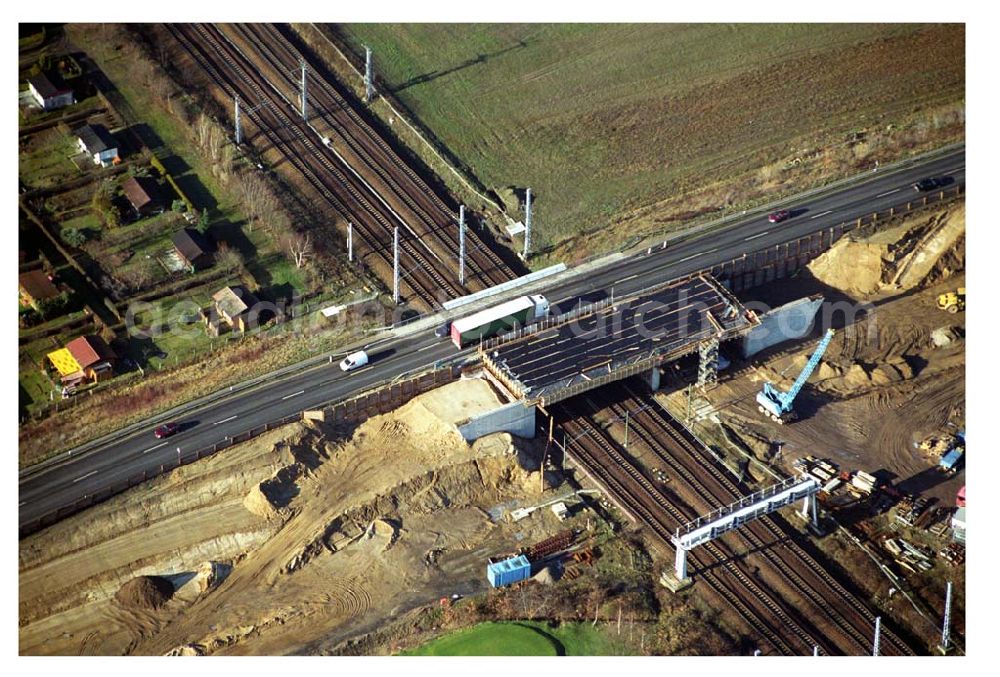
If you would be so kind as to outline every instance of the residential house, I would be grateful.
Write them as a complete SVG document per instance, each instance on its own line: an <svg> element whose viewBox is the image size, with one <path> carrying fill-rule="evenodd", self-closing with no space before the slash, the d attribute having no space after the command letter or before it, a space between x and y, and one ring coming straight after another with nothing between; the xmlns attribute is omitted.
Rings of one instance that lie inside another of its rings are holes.
<svg viewBox="0 0 1000 677"><path fill-rule="evenodd" d="M197 230L186 228L177 232L172 239L174 247L179 257L192 272L210 266L212 262L210 247L207 241Z"/></svg>
<svg viewBox="0 0 1000 677"><path fill-rule="evenodd" d="M88 124L74 131L77 138L80 149L93 159L94 164L106 167L119 161L117 143L107 129L102 125L97 124L93 125Z"/></svg>
<svg viewBox="0 0 1000 677"><path fill-rule="evenodd" d="M216 310L221 318L235 331L244 331L248 329L249 312L258 302L255 296L242 285L233 285L225 288L215 293L212 297Z"/></svg>
<svg viewBox="0 0 1000 677"><path fill-rule="evenodd" d="M44 270L38 269L19 274L19 292L21 304L33 306L37 311L39 302L58 297L60 292L50 277Z"/></svg>
<svg viewBox="0 0 1000 677"><path fill-rule="evenodd" d="M59 373L63 384L69 386L78 384L86 380L96 382L112 377L117 355L99 335L85 335L72 340L63 348L48 354L48 358Z"/></svg>
<svg viewBox="0 0 1000 677"><path fill-rule="evenodd" d="M122 183L123 192L137 214L142 217L163 209L163 203L159 188L153 179L146 177L130 177Z"/></svg>
<svg viewBox="0 0 1000 677"><path fill-rule="evenodd" d="M57 85L44 74L27 79L30 93L45 111L57 109L75 103L74 91L61 83Z"/></svg>

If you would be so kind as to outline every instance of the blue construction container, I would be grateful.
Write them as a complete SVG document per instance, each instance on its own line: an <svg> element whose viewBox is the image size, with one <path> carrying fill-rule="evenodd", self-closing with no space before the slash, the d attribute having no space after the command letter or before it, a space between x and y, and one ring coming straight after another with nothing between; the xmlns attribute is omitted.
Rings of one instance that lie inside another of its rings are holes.
<svg viewBox="0 0 1000 677"><path fill-rule="evenodd" d="M524 555L521 555L492 564L489 564L487 568L487 577L489 582L494 588L506 586L526 579L530 577L531 565L528 559Z"/></svg>

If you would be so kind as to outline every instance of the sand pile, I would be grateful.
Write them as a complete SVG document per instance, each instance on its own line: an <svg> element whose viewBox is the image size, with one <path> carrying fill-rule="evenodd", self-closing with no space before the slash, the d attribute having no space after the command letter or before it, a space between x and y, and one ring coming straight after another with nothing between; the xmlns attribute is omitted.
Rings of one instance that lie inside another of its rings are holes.
<svg viewBox="0 0 1000 677"><path fill-rule="evenodd" d="M201 656L205 655L204 649L201 645L195 644L186 644L184 645L178 646L167 653L165 655L169 657L182 656Z"/></svg>
<svg viewBox="0 0 1000 677"><path fill-rule="evenodd" d="M157 576L139 576L125 583L115 595L116 601L124 608L128 610L146 610L159 608L168 601L174 592L173 586L167 579Z"/></svg>
<svg viewBox="0 0 1000 677"><path fill-rule="evenodd" d="M905 222L903 226L877 233L863 240L855 240L849 236L842 238L828 251L809 264L808 269L821 282L856 297L862 297L888 290L904 290L942 281L964 268L965 205L960 203L930 217L920 218Z"/></svg>
<svg viewBox="0 0 1000 677"><path fill-rule="evenodd" d="M815 277L827 285L855 295L863 296L873 294L881 289L884 263L883 256L886 252L886 247L879 245L852 241L846 237L840 240L828 251L809 264L808 268Z"/></svg>

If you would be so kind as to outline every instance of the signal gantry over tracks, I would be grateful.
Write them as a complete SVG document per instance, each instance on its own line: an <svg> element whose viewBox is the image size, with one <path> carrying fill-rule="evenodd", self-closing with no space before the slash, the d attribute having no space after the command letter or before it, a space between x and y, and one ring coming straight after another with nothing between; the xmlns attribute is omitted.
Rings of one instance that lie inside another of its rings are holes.
<svg viewBox="0 0 1000 677"><path fill-rule="evenodd" d="M505 387L516 398L545 405L554 403L602 385L650 370L694 352L702 345L732 339L744 334L759 323L757 316L743 307L735 297L712 277L707 275L674 282L635 298L615 302L611 300L580 312L555 316L483 344L480 351L487 373Z"/></svg>

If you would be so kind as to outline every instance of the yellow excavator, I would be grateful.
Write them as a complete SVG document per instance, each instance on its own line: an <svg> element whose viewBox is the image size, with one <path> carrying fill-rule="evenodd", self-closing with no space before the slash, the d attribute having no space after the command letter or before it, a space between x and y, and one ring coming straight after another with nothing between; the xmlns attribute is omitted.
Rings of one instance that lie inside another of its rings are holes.
<svg viewBox="0 0 1000 677"><path fill-rule="evenodd" d="M937 302L939 308L946 311L951 314L955 314L965 309L965 294L966 290L963 286L962 288L958 288L957 292L949 292L939 295Z"/></svg>

